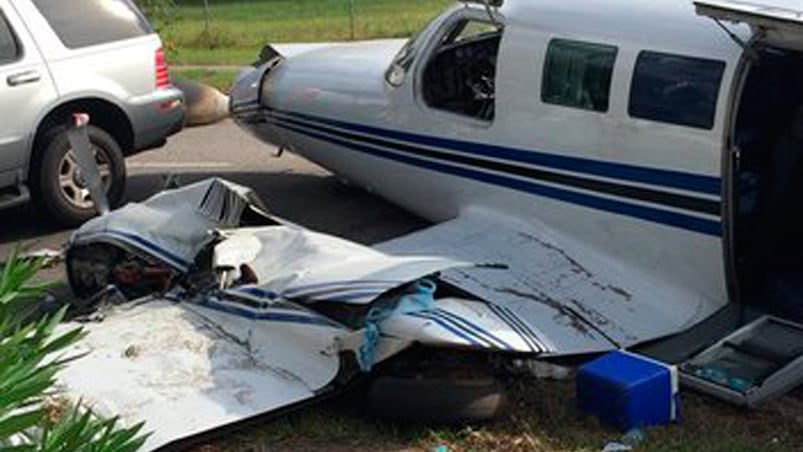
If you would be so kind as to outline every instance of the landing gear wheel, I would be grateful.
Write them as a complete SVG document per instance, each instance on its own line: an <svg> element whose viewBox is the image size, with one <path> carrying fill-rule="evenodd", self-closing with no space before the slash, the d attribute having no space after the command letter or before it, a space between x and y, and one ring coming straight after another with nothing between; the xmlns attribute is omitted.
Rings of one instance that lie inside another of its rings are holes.
<svg viewBox="0 0 803 452"><path fill-rule="evenodd" d="M90 196L88 187L82 176L70 146L66 129L61 127L50 130L42 141L45 147L34 173L32 187L35 198L42 207L60 223L69 226L78 225L95 216L96 212ZM94 155L99 167L102 180L111 206L117 205L121 201L125 188L126 172L124 158L120 147L113 137L100 128L89 125L87 130Z"/></svg>
<svg viewBox="0 0 803 452"><path fill-rule="evenodd" d="M425 421L449 424L463 422L475 422L492 420L504 414L509 406L509 399L506 390L500 381L490 376L469 378L449 377L408 378L407 377L381 377L374 381L370 389L369 402L371 413L383 418L416 421Z"/></svg>

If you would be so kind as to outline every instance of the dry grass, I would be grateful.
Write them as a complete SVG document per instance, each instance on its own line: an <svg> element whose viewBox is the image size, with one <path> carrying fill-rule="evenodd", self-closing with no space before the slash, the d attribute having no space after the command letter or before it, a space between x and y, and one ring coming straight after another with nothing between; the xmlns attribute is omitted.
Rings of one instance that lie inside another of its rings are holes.
<svg viewBox="0 0 803 452"><path fill-rule="evenodd" d="M354 405L361 405L362 393L356 392L316 407L285 416L268 423L219 440L200 449L206 452L254 452L291 450L368 452L409 450L414 451L447 450L451 452L490 451L520 452L531 451L598 451L609 441L619 439L620 433L600 425L595 419L581 416L574 408L574 391L572 382L552 382L533 380L518 380L511 383L515 404L510 415L491 424L444 427L440 426L400 424L372 419ZM749 411L733 407L704 396L687 392L683 394L683 421L678 425L646 429L647 440L635 450L649 451L692 451L709 452L788 451L803 450L803 389L792 394L775 400L757 410Z"/></svg>

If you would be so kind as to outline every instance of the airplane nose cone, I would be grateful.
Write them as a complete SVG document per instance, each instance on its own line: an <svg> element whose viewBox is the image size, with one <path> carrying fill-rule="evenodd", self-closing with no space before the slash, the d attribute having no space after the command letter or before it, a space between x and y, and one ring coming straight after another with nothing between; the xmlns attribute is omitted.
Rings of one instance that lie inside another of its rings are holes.
<svg viewBox="0 0 803 452"><path fill-rule="evenodd" d="M186 121L186 126L198 126L211 124L223 120L229 116L229 97L218 90L212 87L202 84L186 80L179 80L173 83L184 93L187 108Z"/></svg>
<svg viewBox="0 0 803 452"><path fill-rule="evenodd" d="M267 78L272 76L271 71L272 67L264 64L256 68L252 67L243 69L238 76L232 88L229 106L231 114L238 125L261 140L281 147L285 142L280 132L266 120L265 109L269 107L270 101L263 88Z"/></svg>

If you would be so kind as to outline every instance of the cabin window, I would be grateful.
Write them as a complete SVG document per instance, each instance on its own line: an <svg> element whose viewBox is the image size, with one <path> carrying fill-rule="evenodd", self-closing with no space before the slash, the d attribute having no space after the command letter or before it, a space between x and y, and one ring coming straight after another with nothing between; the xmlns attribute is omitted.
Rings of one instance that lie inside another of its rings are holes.
<svg viewBox="0 0 803 452"><path fill-rule="evenodd" d="M719 91L726 63L720 61L645 51L639 55L632 79L629 112L629 116L661 122L704 129L713 128Z"/></svg>
<svg viewBox="0 0 803 452"><path fill-rule="evenodd" d="M613 46L557 39L550 42L546 58L542 87L542 102L600 112L607 112L609 105L609 97L613 71L618 49Z"/></svg>
<svg viewBox="0 0 803 452"><path fill-rule="evenodd" d="M0 64L10 63L17 60L21 55L21 50L18 44L17 40L11 27L2 11L0 11Z"/></svg>
<svg viewBox="0 0 803 452"><path fill-rule="evenodd" d="M424 69L421 86L423 99L429 107L440 110L485 121L492 121L495 114L495 94L497 59L502 33L502 29L495 25L481 21L468 19L460 21L445 33L434 50Z"/></svg>

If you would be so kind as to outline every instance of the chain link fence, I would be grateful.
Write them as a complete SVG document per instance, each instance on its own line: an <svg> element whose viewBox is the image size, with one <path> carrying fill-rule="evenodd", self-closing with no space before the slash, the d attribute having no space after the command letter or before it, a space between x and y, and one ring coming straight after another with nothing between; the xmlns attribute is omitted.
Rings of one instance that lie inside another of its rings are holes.
<svg viewBox="0 0 803 452"><path fill-rule="evenodd" d="M181 64L239 64L253 58L264 44L280 42L307 42L340 41L387 38L404 38L419 30L430 19L455 1L451 0L137 0L162 36L172 61Z"/></svg>

